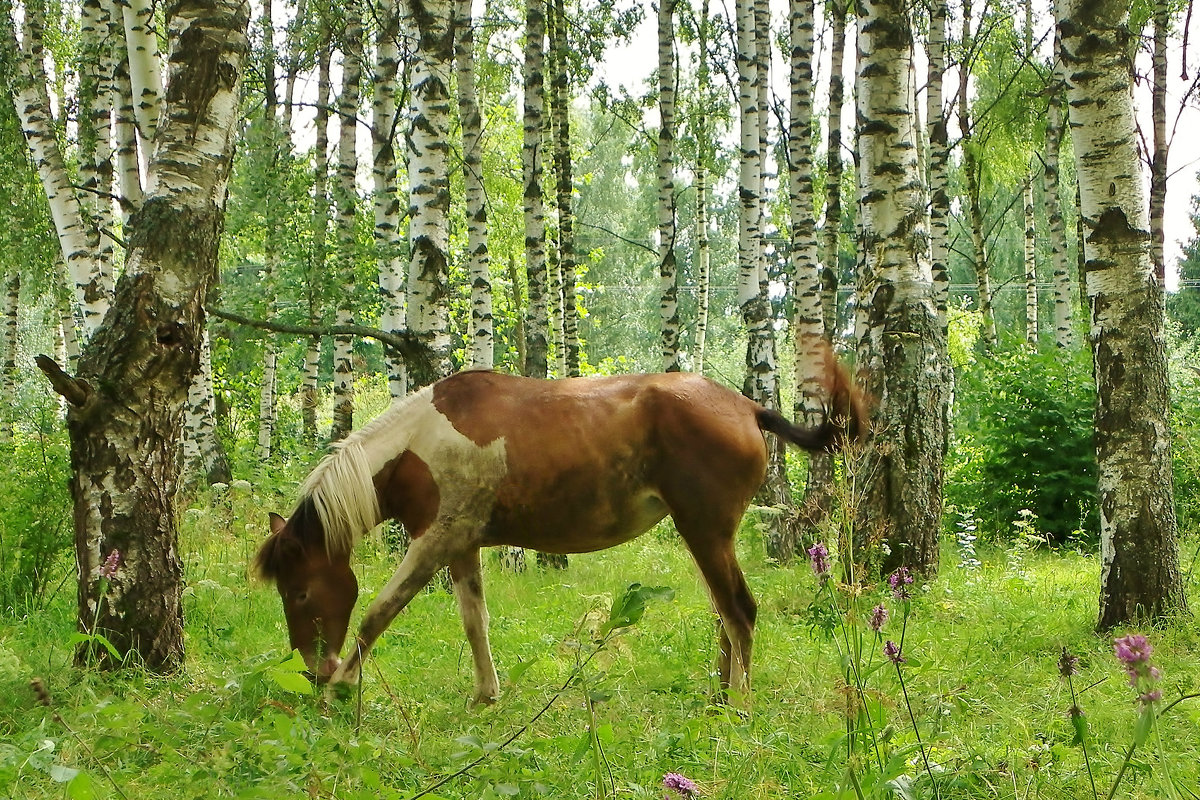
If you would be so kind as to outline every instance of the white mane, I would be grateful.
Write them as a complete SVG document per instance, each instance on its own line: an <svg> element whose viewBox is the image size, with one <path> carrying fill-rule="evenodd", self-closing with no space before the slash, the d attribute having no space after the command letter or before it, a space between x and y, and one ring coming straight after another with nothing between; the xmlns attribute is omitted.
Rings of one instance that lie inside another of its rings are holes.
<svg viewBox="0 0 1200 800"><path fill-rule="evenodd" d="M334 450L322 460L301 485L300 497L311 499L324 531L326 546L330 552L346 552L365 534L381 522L381 513L373 477L384 465L407 449L412 436L412 427L405 419L412 406L420 400L428 402L429 388L394 402L391 407L368 424L332 446Z"/></svg>

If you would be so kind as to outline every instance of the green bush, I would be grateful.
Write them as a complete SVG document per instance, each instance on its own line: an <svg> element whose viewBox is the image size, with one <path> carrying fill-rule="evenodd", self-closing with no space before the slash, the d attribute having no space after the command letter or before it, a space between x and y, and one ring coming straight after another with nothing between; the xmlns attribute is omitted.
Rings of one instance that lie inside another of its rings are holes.
<svg viewBox="0 0 1200 800"><path fill-rule="evenodd" d="M0 505L0 613L20 614L43 606L52 592L61 584L71 568L70 556L72 545L71 505L68 480L70 472L68 449L65 431L54 434L36 432L27 436L19 436L13 452L6 458L0 460L0 494L6 501Z"/></svg>
<svg viewBox="0 0 1200 800"><path fill-rule="evenodd" d="M948 463L947 500L961 509L974 509L983 533L1002 538L1010 537L1022 509L1036 514L1038 531L1059 544L1078 534L1092 544L1098 537L1098 486L1093 439L1094 387L1090 371L1090 355L1086 350L1038 352L1023 347L981 358L959 375L954 438Z"/></svg>

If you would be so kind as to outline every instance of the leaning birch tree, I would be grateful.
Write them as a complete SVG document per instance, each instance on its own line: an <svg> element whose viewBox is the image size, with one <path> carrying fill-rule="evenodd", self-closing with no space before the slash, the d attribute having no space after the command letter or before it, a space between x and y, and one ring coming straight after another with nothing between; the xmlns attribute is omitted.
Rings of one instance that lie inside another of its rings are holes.
<svg viewBox="0 0 1200 800"><path fill-rule="evenodd" d="M1065 0L1058 23L1085 232L1085 286L1091 312L1090 332L1096 388L1095 438L1100 489L1101 571L1098 629L1104 630L1139 620L1161 618L1187 609L1178 556L1178 530L1174 503L1168 381L1164 335L1164 288L1157 279L1151 255L1147 208L1140 166L1133 102L1127 4L1116 0Z"/></svg>
<svg viewBox="0 0 1200 800"><path fill-rule="evenodd" d="M949 368L945 340L934 303L925 218L925 191L919 170L914 99L908 85L913 39L908 5L902 0L865 0L858 9L857 140L862 237L858 294L863 312L863 337L859 344L859 368L869 395L875 399L872 443L859 468L865 494L856 511L856 532L860 542L885 545L879 566L886 572L902 566L925 573L936 572L942 503L943 464L948 438Z"/></svg>
<svg viewBox="0 0 1200 800"><path fill-rule="evenodd" d="M39 357L39 365L68 404L77 563L79 571L78 620L81 632L101 631L118 651L155 672L177 669L183 661L182 566L179 558L176 489L179 479L179 443L188 388L197 370L204 329L204 301L217 270L218 247L239 111L239 84L247 48L247 4L230 0L177 0L166 7L170 68L148 171L146 200L130 220L125 271L119 279L111 309L84 348L75 377L66 374L51 358ZM111 568L107 595L100 603L98 574L104 564ZM115 666L106 652L99 657Z"/></svg>

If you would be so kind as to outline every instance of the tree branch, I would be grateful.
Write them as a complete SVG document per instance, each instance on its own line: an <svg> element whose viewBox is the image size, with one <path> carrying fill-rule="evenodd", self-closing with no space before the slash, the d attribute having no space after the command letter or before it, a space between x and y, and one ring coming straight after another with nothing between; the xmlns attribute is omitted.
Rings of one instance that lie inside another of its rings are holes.
<svg viewBox="0 0 1200 800"><path fill-rule="evenodd" d="M37 366L44 372L51 384L52 388L74 407L82 407L92 392L92 388L87 381L70 376L51 358L45 355L38 355L35 359Z"/></svg>

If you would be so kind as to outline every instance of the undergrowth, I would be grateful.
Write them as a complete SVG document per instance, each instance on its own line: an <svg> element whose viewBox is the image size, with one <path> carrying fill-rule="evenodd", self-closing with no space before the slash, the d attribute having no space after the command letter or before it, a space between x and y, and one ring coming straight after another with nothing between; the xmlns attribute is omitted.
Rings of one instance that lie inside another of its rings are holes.
<svg viewBox="0 0 1200 800"><path fill-rule="evenodd" d="M662 798L664 774L677 773L695 782L700 797L747 799L829 796L847 772L845 662L813 623L810 607L823 590L808 564L772 566L747 525L739 551L760 607L749 712L714 704L716 642L710 604L683 546L667 530L611 551L572 558L569 570L511 573L484 559L492 642L503 685L498 705L470 710L471 664L452 595L437 589L419 595L381 638L366 666L361 700L328 702L309 687L290 651L276 593L247 579L246 564L266 529L265 510L285 503L238 483L197 498L183 519L188 661L181 675L77 671L70 663L74 605L64 591L43 609L0 619L0 796L21 800L48 797L235 797L408 798L461 771L425 798ZM1092 634L1099 572L1095 557L1033 548L1019 555L975 542L967 569L949 540L938 579L915 584L903 639L903 681L928 767L918 749L896 670L884 659L870 678L870 697L891 723L876 733L906 755L896 795L961 798L1092 797L1091 780L1069 711L1074 701L1058 669L1063 647L1080 658L1071 682L1087 718L1089 764L1096 783L1107 788L1122 766L1142 710L1113 652L1112 637ZM1200 782L1200 704L1183 701L1155 729L1162 742L1133 752L1121 784L1121 797L1195 796ZM1200 636L1192 624L1148 630L1165 705L1200 684ZM363 609L397 563L382 543L366 542L358 554ZM633 583L667 588L633 625L605 631ZM45 706L29 686L35 676L45 685ZM1188 539L1183 547L1185 565L1198 542ZM900 625L898 606L887 625ZM886 585L869 590L886 599Z"/></svg>

